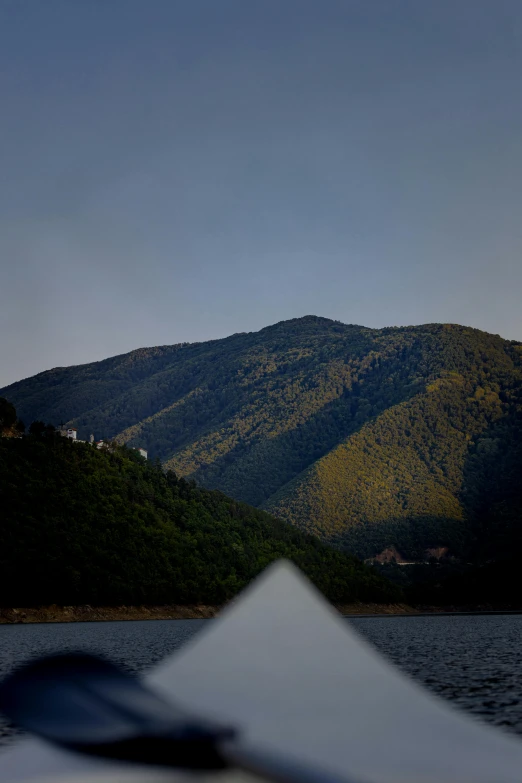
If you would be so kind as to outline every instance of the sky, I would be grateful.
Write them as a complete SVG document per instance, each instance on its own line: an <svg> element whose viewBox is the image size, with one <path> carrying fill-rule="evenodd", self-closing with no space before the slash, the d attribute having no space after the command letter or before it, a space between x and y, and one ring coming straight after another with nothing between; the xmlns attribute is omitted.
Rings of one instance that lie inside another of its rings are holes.
<svg viewBox="0 0 522 783"><path fill-rule="evenodd" d="M94 361L144 346L213 339L310 314L373 327L441 322L461 323L522 341L522 2L516 0L117 0L0 0L0 387L49 368Z"/></svg>

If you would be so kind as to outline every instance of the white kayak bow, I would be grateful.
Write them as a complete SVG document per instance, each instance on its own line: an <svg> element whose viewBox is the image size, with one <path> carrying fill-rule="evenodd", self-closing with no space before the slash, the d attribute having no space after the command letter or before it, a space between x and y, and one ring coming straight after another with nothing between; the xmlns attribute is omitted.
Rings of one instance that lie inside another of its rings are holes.
<svg viewBox="0 0 522 783"><path fill-rule="evenodd" d="M279 562L271 566L203 632L146 676L147 683L186 709L240 727L252 752L270 757L282 757L302 768L324 769L325 777L351 778L367 783L513 783L522 777L522 742L513 736L475 721L420 687L388 663L345 622L291 563ZM0 755L0 783L41 780L98 781L187 781L195 775L155 770L67 753L34 739L26 739ZM242 773L227 772L198 774L199 781L244 781Z"/></svg>

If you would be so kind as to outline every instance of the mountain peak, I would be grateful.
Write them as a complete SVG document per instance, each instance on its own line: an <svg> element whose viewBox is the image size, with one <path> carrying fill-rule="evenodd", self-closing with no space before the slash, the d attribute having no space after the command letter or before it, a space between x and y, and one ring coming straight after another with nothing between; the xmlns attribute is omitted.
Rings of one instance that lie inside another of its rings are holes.
<svg viewBox="0 0 522 783"><path fill-rule="evenodd" d="M353 330L353 329L370 331L367 327L351 324L346 324L340 321L310 314L296 318L284 320L268 326L261 329L259 333L264 333L272 331L279 331L283 330L294 331L307 331L314 330L327 332L331 330Z"/></svg>

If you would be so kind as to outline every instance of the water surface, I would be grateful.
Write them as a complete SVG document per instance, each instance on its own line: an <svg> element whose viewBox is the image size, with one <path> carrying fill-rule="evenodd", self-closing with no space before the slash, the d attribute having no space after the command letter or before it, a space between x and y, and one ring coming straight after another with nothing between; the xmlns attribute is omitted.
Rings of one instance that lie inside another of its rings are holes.
<svg viewBox="0 0 522 783"><path fill-rule="evenodd" d="M522 735L522 615L497 615L493 616L460 616L353 618L347 621L399 667L442 697L453 702L476 717ZM103 654L133 673L141 672L181 646L212 620L164 620L150 621L23 625L0 625L0 677L23 661L42 654L60 651L86 650ZM0 719L0 745L14 740L19 732Z"/></svg>
<svg viewBox="0 0 522 783"><path fill-rule="evenodd" d="M522 735L522 615L456 616L365 618L350 620L360 632L399 667L439 695L479 718Z"/></svg>

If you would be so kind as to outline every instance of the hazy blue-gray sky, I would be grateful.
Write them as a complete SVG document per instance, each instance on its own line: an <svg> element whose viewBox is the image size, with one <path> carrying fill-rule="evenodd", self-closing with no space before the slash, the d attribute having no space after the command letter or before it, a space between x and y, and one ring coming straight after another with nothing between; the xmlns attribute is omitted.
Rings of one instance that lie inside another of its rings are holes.
<svg viewBox="0 0 522 783"><path fill-rule="evenodd" d="M509 0L0 0L0 325L0 386L50 367L91 361L142 346L209 339L309 313L374 327L450 320L522 340L522 1Z"/></svg>

